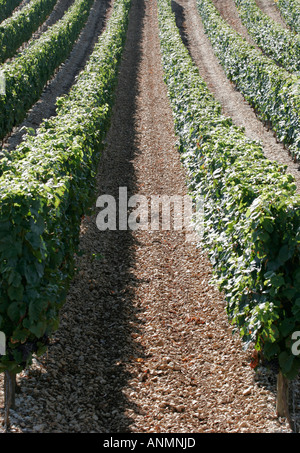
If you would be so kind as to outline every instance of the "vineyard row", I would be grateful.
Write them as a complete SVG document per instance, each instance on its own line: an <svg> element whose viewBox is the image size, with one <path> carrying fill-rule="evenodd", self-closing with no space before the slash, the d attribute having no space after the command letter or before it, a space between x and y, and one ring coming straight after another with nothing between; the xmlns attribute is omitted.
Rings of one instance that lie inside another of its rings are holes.
<svg viewBox="0 0 300 453"><path fill-rule="evenodd" d="M0 0L0 22L1 22L11 15L14 9L20 4L22 0Z"/></svg>
<svg viewBox="0 0 300 453"><path fill-rule="evenodd" d="M300 71L300 37L296 34L284 28L279 24L278 24L261 11L256 4L255 0L235 0L240 16L249 33L257 44L267 56L271 58L280 66L284 67L287 71L294 72Z"/></svg>
<svg viewBox="0 0 300 453"><path fill-rule="evenodd" d="M297 33L299 33L300 31L300 6L298 0L276 0L276 4L282 16L286 22L291 28L293 30Z"/></svg>
<svg viewBox="0 0 300 453"><path fill-rule="evenodd" d="M291 353L291 333L300 328L300 268L299 264L300 198L296 193L292 176L288 175L282 167L265 159L261 145L245 137L243 130L233 125L232 120L221 115L221 107L206 86L182 41L171 8L171 0L158 0L161 45L166 84L175 120L175 130L180 142L180 152L189 180L190 193L195 201L201 196L204 200L204 232L202 244L207 250L214 268L215 280L221 290L225 293L229 319L240 333L245 345L254 344L260 358L279 360L279 365L284 375L292 378L296 376L300 367L300 359Z"/></svg>
<svg viewBox="0 0 300 453"><path fill-rule="evenodd" d="M233 82L249 103L255 110L260 119L268 123L276 133L278 140L287 146L295 160L300 160L300 79L296 76L279 67L269 58L263 55L230 27L217 10L211 0L196 0L198 9L206 32L211 42L216 55L223 67L227 77Z"/></svg>
<svg viewBox="0 0 300 453"><path fill-rule="evenodd" d="M93 0L75 0L74 4L70 7L61 20L60 20L47 30L39 39L35 41L16 58L11 61L4 64L1 68L5 78L6 90L5 96L0 96L0 139L3 139L16 126L20 124L33 104L38 101L45 85L54 73L61 63L63 63L70 53L72 48L87 20Z"/></svg>
<svg viewBox="0 0 300 453"><path fill-rule="evenodd" d="M29 40L32 35L45 20L53 9L57 0L34 0L0 24L0 63L3 63L7 59L13 57L18 48L25 42Z"/></svg>
<svg viewBox="0 0 300 453"><path fill-rule="evenodd" d="M9 155L1 160L0 195L0 271L2 279L0 291L0 329L5 333L7 340L7 354L1 357L0 371L19 372L30 363L33 353L40 354L44 349L50 335L57 328L60 308L65 299L69 282L74 272L74 256L78 250L80 223L81 218L87 211L94 197L94 182L106 132L109 126L119 65L125 41L130 0L115 0L106 28L96 44L88 62L67 96L60 98L57 103L57 115L43 122L36 135L27 135L22 143Z"/></svg>

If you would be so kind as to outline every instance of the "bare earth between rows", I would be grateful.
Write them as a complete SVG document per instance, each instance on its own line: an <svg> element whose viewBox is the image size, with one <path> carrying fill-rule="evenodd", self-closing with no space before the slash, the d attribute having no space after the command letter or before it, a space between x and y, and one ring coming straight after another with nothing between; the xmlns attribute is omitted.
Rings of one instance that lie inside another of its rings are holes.
<svg viewBox="0 0 300 453"><path fill-rule="evenodd" d="M21 393L17 395L15 411L11 411L11 432L183 433L220 432L292 432L285 419L278 419L275 414L276 376L273 369L261 368L256 374L249 366L250 353L243 351L240 339L232 335L225 312L224 296L211 285L211 266L205 254L186 238L186 231L99 231L96 225L98 210L94 207L93 212L81 222L81 256L77 257L78 272L71 286L67 301L62 311L60 327L54 337L47 355L33 362L33 366L18 377ZM174 133L173 119L164 83L159 44L156 1L133 0L125 49L120 72L113 117L97 178L97 195L112 195L118 199L120 187L127 187L128 195L183 195L187 194L185 173L181 166ZM194 29L188 23L187 16L196 21L193 2L181 1L176 2L182 8L189 43ZM206 52L200 58L202 65L212 63L212 56ZM299 411L298 386L293 394ZM206 49L204 42L202 37L201 48Z"/></svg>

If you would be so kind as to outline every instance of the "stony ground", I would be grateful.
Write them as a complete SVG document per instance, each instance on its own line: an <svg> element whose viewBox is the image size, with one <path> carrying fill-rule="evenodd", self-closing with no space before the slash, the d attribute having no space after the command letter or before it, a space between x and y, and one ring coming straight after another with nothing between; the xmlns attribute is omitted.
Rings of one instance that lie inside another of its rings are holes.
<svg viewBox="0 0 300 453"><path fill-rule="evenodd" d="M48 353L35 361L32 366L17 377L20 392L16 398L16 408L10 412L10 432L17 433L243 433L288 433L299 429L300 399L300 384L297 379L291 386L291 411L293 426L276 416L276 373L273 367L261 367L256 373L250 368L251 351L245 352L238 337L232 335L225 312L224 296L211 285L211 266L206 256L190 239L188 231L163 230L153 231L148 230L100 231L95 225L99 209L94 207L90 215L81 222L81 256L77 256L77 274L72 283L66 303L62 311L60 327L51 342ZM172 116L163 79L158 36L156 0L133 0L126 45L120 73L113 118L99 169L96 188L98 196L108 194L118 198L120 188L127 188L128 195L144 195L148 199L157 194L185 196L186 180L176 148ZM272 150L274 158L287 155L256 119L251 109L227 82L206 39L196 12L194 0L178 0L172 4L185 42L212 90L222 99L224 111L249 126L247 133L266 139L266 148ZM235 15L233 2L226 0ZM0 416L3 420L3 393Z"/></svg>

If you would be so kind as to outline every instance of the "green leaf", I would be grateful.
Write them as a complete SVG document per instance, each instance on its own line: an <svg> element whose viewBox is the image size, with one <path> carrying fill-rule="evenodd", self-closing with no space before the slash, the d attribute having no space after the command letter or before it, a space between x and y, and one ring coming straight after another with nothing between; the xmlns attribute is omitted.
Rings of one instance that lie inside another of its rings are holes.
<svg viewBox="0 0 300 453"><path fill-rule="evenodd" d="M47 323L42 321L35 324L29 324L31 325L27 328L38 338L41 338L44 334L47 328Z"/></svg>
<svg viewBox="0 0 300 453"><path fill-rule="evenodd" d="M279 328L280 333L285 337L286 337L294 330L295 324L295 319L293 318L287 318L283 320L280 325Z"/></svg>
<svg viewBox="0 0 300 453"><path fill-rule="evenodd" d="M37 285L40 280L38 273L37 273L35 264L34 263L30 265L28 265L25 269L25 276L28 283L28 284L33 286Z"/></svg>
<svg viewBox="0 0 300 453"><path fill-rule="evenodd" d="M15 271L11 271L9 277L7 281L9 285L11 285L15 287L19 287L21 284L22 279L21 275L17 272Z"/></svg>
<svg viewBox="0 0 300 453"><path fill-rule="evenodd" d="M28 232L25 237L26 239L34 249L38 249L40 247L41 243L41 239L40 235L35 233L36 232Z"/></svg>
<svg viewBox="0 0 300 453"><path fill-rule="evenodd" d="M267 230L269 232L267 233L272 233L274 229L273 223L272 219L266 218L265 217L262 223L263 228Z"/></svg>
<svg viewBox="0 0 300 453"><path fill-rule="evenodd" d="M271 278L271 283L273 287L278 288L279 288L285 284L285 281L282 275L276 275L272 277Z"/></svg>
<svg viewBox="0 0 300 453"><path fill-rule="evenodd" d="M284 374L286 375L292 368L294 357L293 355L289 354L285 351L284 351L280 353L278 358L279 360L279 365L283 373Z"/></svg>
<svg viewBox="0 0 300 453"><path fill-rule="evenodd" d="M33 301L32 300L29 304L29 314L30 322L34 322L38 321L39 318L41 313L44 311L48 304L47 301L37 300Z"/></svg>
<svg viewBox="0 0 300 453"><path fill-rule="evenodd" d="M24 329L19 329L15 330L12 336L12 338L14 341L25 342L29 335L30 334L28 330Z"/></svg>
<svg viewBox="0 0 300 453"><path fill-rule="evenodd" d="M295 315L293 316L298 316L300 313L300 298L297 298L294 302L294 303L292 307L292 313Z"/></svg>
<svg viewBox="0 0 300 453"><path fill-rule="evenodd" d="M269 343L269 342L264 344L264 350L263 348L264 355L267 360L270 360L277 356L280 351L280 349L277 343Z"/></svg>
<svg viewBox="0 0 300 453"><path fill-rule="evenodd" d="M290 253L289 248L287 245L285 245L281 247L279 251L278 260L281 265L285 263L290 257Z"/></svg>
<svg viewBox="0 0 300 453"><path fill-rule="evenodd" d="M22 284L17 287L15 286L11 286L9 287L7 292L10 299L13 300L20 301L23 299L24 289L23 285Z"/></svg>
<svg viewBox="0 0 300 453"><path fill-rule="evenodd" d="M12 321L16 323L19 321L20 317L20 310L19 303L17 302L13 302L15 303L12 303L8 306L7 313L9 317Z"/></svg>

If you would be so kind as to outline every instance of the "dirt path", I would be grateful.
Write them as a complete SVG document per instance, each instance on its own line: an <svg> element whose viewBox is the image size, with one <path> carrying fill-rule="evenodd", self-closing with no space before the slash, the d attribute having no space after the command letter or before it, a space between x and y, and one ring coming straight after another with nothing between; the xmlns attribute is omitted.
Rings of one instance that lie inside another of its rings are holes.
<svg viewBox="0 0 300 453"><path fill-rule="evenodd" d="M14 128L13 132L3 140L3 148L8 151L16 147L21 141L26 131L23 127L37 129L44 118L48 118L55 114L55 106L57 98L68 92L73 84L78 73L83 69L94 46L105 26L106 20L110 13L111 7L113 0L95 0L90 13L87 23L76 42L68 59L56 70L54 75L45 88L40 99L29 111L26 118L18 127ZM56 13L62 15L64 10L70 5L73 0L61 0L59 3L59 9Z"/></svg>
<svg viewBox="0 0 300 453"><path fill-rule="evenodd" d="M275 373L264 368L256 375L248 365L249 354L242 351L239 339L233 337L226 318L222 294L210 285L211 265L195 246L187 241L185 231L99 230L96 225L97 208L82 223L81 248L84 253L78 259L78 273L71 286L67 302L62 312L61 325L50 346L48 355L35 362L31 368L17 378L22 392L17 397L17 410L11 413L12 432L183 433L214 432L291 432L285 421L275 417ZM97 195L112 195L118 200L119 187L127 187L128 196L140 194L148 198L155 194L182 195L186 193L185 177L175 145L172 116L163 79L159 48L156 1L133 0L126 46L120 73L113 118L97 179Z"/></svg>
<svg viewBox="0 0 300 453"><path fill-rule="evenodd" d="M216 98L221 103L224 114L232 118L234 123L239 126L245 128L245 133L249 138L260 141L263 145L264 149L264 153L267 158L288 166L287 171L295 177L298 193L300 193L300 178L299 165L295 164L284 148L282 144L278 143L272 131L265 127L257 117L251 106L246 102L241 93L236 90L234 86L227 78L222 67L219 63L215 55L209 40L206 35L194 0L178 0L173 2L173 9L177 16L177 21L186 42L191 55L198 67L201 75ZM232 24L236 14L236 9L232 1L224 0L221 4L229 3L225 9L226 13L226 17Z"/></svg>
<svg viewBox="0 0 300 453"><path fill-rule="evenodd" d="M289 28L283 19L274 1L275 0L256 0L256 3L259 8L267 15L276 22L286 29L290 29Z"/></svg>

